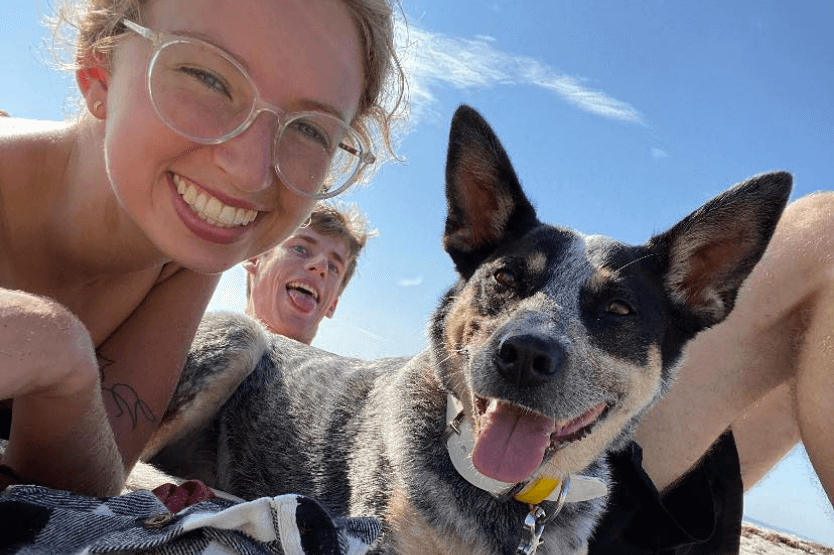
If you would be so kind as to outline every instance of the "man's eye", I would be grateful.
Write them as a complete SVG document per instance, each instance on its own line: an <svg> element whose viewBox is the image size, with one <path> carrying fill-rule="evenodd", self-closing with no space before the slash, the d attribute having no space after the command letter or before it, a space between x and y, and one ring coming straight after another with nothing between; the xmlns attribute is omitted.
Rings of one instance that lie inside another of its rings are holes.
<svg viewBox="0 0 834 555"><path fill-rule="evenodd" d="M329 271L337 276L340 274L340 269L337 265L333 264L329 264Z"/></svg>
<svg viewBox="0 0 834 555"><path fill-rule="evenodd" d="M292 250L301 255L304 255L308 253L308 252L307 248L301 245L296 245L292 247Z"/></svg>

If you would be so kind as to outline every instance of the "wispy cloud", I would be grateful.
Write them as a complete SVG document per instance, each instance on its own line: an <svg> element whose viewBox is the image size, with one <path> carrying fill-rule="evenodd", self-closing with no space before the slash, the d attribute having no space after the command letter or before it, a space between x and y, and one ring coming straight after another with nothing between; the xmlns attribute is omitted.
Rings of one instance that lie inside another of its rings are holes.
<svg viewBox="0 0 834 555"><path fill-rule="evenodd" d="M421 285L423 282L423 277L424 276L420 275L413 278L407 278L397 281L396 285L403 287L413 287Z"/></svg>
<svg viewBox="0 0 834 555"><path fill-rule="evenodd" d="M369 330L353 325L352 328L358 332L377 341L383 342L388 340L384 337L374 333Z"/></svg>
<svg viewBox="0 0 834 555"><path fill-rule="evenodd" d="M654 147L656 148L651 148L650 152L652 157L659 160L660 159L666 158L670 155L667 152L659 148Z"/></svg>
<svg viewBox="0 0 834 555"><path fill-rule="evenodd" d="M582 110L603 117L625 122L643 124L644 120L642 114L628 103L616 99L603 92L586 87L581 78L565 74L531 57L513 55L499 49L494 38L482 36L471 39L449 37L400 22L397 30L403 64L408 74L412 105L412 115L418 117L438 101L433 90L438 87L449 86L459 89L483 89L501 85L530 85L543 88Z"/></svg>

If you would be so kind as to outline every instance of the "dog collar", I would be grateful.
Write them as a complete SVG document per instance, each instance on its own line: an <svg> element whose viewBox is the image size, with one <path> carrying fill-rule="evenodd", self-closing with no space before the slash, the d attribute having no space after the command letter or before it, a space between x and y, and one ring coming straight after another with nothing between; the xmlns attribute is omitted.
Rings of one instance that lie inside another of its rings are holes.
<svg viewBox="0 0 834 555"><path fill-rule="evenodd" d="M484 475L477 470L472 463L471 456L475 441L471 421L465 418L462 405L453 395L449 394L447 400L447 436L446 445L452 462L458 473L471 484L498 497L512 497L520 502L536 505L544 501L553 501L560 505L566 502L581 502L607 495L607 485L598 478L574 474L566 476L551 476L543 473L526 482L516 484L499 481Z"/></svg>

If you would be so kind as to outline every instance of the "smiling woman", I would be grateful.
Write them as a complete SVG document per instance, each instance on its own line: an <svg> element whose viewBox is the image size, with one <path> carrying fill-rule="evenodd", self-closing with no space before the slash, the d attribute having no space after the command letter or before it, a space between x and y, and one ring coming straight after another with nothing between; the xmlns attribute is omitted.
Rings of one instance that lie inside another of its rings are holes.
<svg viewBox="0 0 834 555"><path fill-rule="evenodd" d="M0 336L0 415L11 424L2 464L16 480L100 495L117 492L156 426L177 381L193 334L219 278L217 274L280 243L307 217L317 199L334 196L361 178L391 150L389 126L399 107L404 82L393 48L393 11L387 0L93 0L65 3L55 15L56 36L71 28L71 62L85 109L75 121L48 123L4 118L0 123L0 325L16 332Z"/></svg>

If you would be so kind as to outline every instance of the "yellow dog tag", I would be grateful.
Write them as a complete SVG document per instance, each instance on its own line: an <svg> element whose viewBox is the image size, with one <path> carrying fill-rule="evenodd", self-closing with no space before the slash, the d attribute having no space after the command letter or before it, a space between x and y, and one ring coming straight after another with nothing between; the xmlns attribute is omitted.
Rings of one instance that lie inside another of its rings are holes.
<svg viewBox="0 0 834 555"><path fill-rule="evenodd" d="M515 499L521 502L535 505L540 503L546 499L561 485L561 480L550 478L541 477L536 480L524 488L520 493L515 496Z"/></svg>

